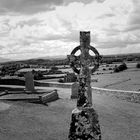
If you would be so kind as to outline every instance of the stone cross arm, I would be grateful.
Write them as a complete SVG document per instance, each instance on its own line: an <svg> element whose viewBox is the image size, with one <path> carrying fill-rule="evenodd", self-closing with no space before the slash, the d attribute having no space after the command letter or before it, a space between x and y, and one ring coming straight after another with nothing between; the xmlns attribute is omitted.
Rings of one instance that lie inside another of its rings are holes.
<svg viewBox="0 0 140 140"><path fill-rule="evenodd" d="M75 72L79 74L80 72L77 67L77 65L84 65L88 66L86 65L91 66L89 65L94 64L94 66L91 70L91 73L95 72L98 69L101 58L101 57L96 49L97 48L92 47L90 44L90 32L80 32L80 45L73 49L70 56L69 54L68 56L68 60L69 58L70 65L74 71ZM77 56L75 55L77 51L79 51L80 49L81 54ZM95 55L96 56L91 56L89 52L90 51L92 51Z"/></svg>

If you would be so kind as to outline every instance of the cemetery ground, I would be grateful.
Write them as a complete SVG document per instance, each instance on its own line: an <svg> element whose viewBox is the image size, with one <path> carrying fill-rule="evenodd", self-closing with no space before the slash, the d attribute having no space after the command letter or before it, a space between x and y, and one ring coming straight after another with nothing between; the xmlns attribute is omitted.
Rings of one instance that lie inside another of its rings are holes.
<svg viewBox="0 0 140 140"><path fill-rule="evenodd" d="M136 64L138 63L126 63L128 68L127 70L121 72L115 73L114 74L113 69L115 65L119 65L119 63L117 64L101 65L99 68L99 70L95 72L95 74L91 76L92 82L91 81L91 86L95 87L111 89L121 90L132 91L140 91L140 69L136 68ZM54 79L40 80L42 82L56 82L60 79L55 78L57 79ZM71 73L71 69L63 69L63 71L70 71ZM95 79L97 79L97 81L98 82L94 82L94 81Z"/></svg>
<svg viewBox="0 0 140 140"><path fill-rule="evenodd" d="M115 73L113 71L114 66L116 65L120 65L120 63L109 64L105 64L100 66L98 71L95 72L94 75L91 76L92 80L91 85L92 86L103 88L111 89L122 90L139 91L140 89L140 69L136 68L136 66L137 62L126 63L128 68L127 70L121 72ZM58 77L65 75L63 74L54 74L52 75L47 75L48 77L52 76L56 77L53 79L54 78L49 79L39 80L41 82L59 82L57 81L62 78L57 78ZM59 69L63 72L72 72L72 69L68 67L69 68L62 69L64 68ZM97 82L93 82L95 78L96 80L97 78Z"/></svg>
<svg viewBox="0 0 140 140"><path fill-rule="evenodd" d="M71 91L70 89L57 88L59 95L60 99L56 101L50 103L49 102L47 106L39 104L23 102L0 102L0 140L39 140L67 140L68 138L69 127L71 118L71 112L76 106L76 99L70 99ZM102 140L140 140L140 104L127 102L128 101L123 101L110 96L93 93L93 107L97 110L101 127L102 135ZM42 89L47 89L49 90L53 88L47 87L39 87Z"/></svg>
<svg viewBox="0 0 140 140"><path fill-rule="evenodd" d="M20 101L12 102L6 101L4 102L0 101L0 140L45 140L68 140L68 136L71 119L71 112L76 106L76 99L70 99L71 93L71 89L65 88L37 87L39 88L48 90L57 89L60 99L56 101L49 103L46 105L24 102L18 102ZM97 94L93 91L93 105L95 109L98 112L100 125L101 125L102 137L103 140L140 140L140 104L136 103L128 102L125 100L121 100L111 96L112 95ZM112 70L109 70L109 68L113 68L115 64L111 64L108 66L104 65L100 66L99 70L92 76L92 80L97 79L97 82L92 82L91 85L92 86L111 89L132 90L139 91L140 87L140 70L136 68L136 63L127 63L128 69L122 72L116 73L112 73ZM51 79L49 80L41 80L41 82L55 82L59 79ZM12 86L14 91L19 90L18 86ZM3 91L7 89L6 87L2 89L0 86ZM66 71L69 69L65 69Z"/></svg>

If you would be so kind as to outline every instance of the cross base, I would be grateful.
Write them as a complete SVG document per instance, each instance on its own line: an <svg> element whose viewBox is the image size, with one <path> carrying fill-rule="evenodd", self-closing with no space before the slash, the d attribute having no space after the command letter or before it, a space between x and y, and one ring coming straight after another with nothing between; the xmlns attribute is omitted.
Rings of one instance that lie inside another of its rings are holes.
<svg viewBox="0 0 140 140"><path fill-rule="evenodd" d="M101 134L100 127L98 119L98 116L96 112L93 108L94 107L86 107L82 108L75 108L72 112L71 122L69 134L69 140L101 140Z"/></svg>

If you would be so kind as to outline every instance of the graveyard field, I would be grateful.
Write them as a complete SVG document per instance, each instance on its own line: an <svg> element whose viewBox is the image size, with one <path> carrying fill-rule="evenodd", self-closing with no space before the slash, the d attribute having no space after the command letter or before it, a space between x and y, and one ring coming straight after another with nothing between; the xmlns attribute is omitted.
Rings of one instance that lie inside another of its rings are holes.
<svg viewBox="0 0 140 140"><path fill-rule="evenodd" d="M99 69L92 75L91 74L92 83L91 81L91 86L96 87L111 89L122 90L139 91L140 91L140 69L136 68L136 64L138 63L126 63L128 68L128 69L121 72L115 73L113 71L113 67L114 69L115 65L121 65L118 63L116 64L108 64L100 65ZM56 82L60 81L58 80L63 78L56 78L59 76L63 76L65 74L55 74L51 75L47 75L48 77L51 76L55 76L55 78L49 79L37 80L40 82ZM69 68L62 69L62 68L59 70L67 72L72 72L72 69L68 67ZM9 79L9 78L13 79L16 77L6 77L3 79ZM17 78L21 79L19 78L23 79L20 77ZM96 81L98 82L95 82Z"/></svg>
<svg viewBox="0 0 140 140"><path fill-rule="evenodd" d="M113 70L109 70L112 69L113 69L115 65L120 65L118 64L114 64L102 65L100 66L98 71L96 71L94 75L91 76L92 82L91 81L91 86L93 86L103 88L111 89L122 90L139 91L140 89L140 69L136 68L136 63L126 63L128 68L127 70L118 73L114 73ZM39 80L42 82L58 82L59 79L47 79L45 80ZM69 68L63 70L68 71L71 72ZM97 79L98 81L99 82L94 82L94 79ZM60 69L62 70L64 69Z"/></svg>
<svg viewBox="0 0 140 140"><path fill-rule="evenodd" d="M47 105L37 104L38 103L21 102L17 101L17 102L0 101L0 140L46 140L68 140L68 136L71 119L71 114L72 110L76 107L76 100L71 100L70 97L71 93L71 89L60 88L48 87L36 87L36 89L47 89L45 90L57 89L60 99L56 101L52 102ZM97 111L99 115L99 120L101 127L102 136L102 140L140 140L140 104L136 103L133 103L118 99L110 95L101 94L96 94L96 90L93 94L93 106ZM140 87L140 70L135 67L136 63L127 63L128 69L122 72L116 73L112 73L113 70L109 70L109 68L113 68L115 64L107 65L109 66L104 65L100 66L99 70L91 77L93 82L91 84L92 86L111 89L128 90L132 90L139 91ZM8 90L17 91L22 91L24 87L20 88L17 86L12 86L8 85L4 87L1 84L0 91ZM41 80L41 82L54 82L59 79L50 79L48 80ZM94 81L97 79L97 82Z"/></svg>
<svg viewBox="0 0 140 140"><path fill-rule="evenodd" d="M58 140L68 140L68 134L70 125L71 115L71 111L75 108L76 104L76 100L70 100L71 90L69 89L58 88L57 87L60 99L54 102L48 103L48 106L33 103L21 102L0 102L0 140ZM140 136L140 104L127 102L105 95L101 95L93 93L93 100L94 108L97 110L101 127L102 135L102 140L139 140ZM51 87L46 89L52 89Z"/></svg>
<svg viewBox="0 0 140 140"><path fill-rule="evenodd" d="M98 70L95 75L92 76L92 79L98 79L98 82L92 82L91 85L97 87L105 88L109 89L126 90L135 91L139 91L140 89L140 69L136 68L136 63L126 63L128 68L127 70L117 73L112 73L112 70L109 70L109 68L113 68L115 64L110 64L110 65L106 67L107 66L103 65L99 68L99 72ZM102 70L105 69L107 70ZM117 65L119 65L118 63Z"/></svg>
<svg viewBox="0 0 140 140"><path fill-rule="evenodd" d="M92 76L92 79L98 79L98 82L92 82L91 85L92 86L103 88L112 89L120 90L135 91L140 91L140 70L134 71L135 70L129 71L131 70L125 70L125 71L117 73L108 74L96 75Z"/></svg>

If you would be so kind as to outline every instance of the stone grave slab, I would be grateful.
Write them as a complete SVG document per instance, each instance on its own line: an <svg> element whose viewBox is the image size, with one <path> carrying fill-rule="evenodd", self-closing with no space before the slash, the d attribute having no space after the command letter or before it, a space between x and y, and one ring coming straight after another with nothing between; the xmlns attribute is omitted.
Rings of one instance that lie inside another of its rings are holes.
<svg viewBox="0 0 140 140"><path fill-rule="evenodd" d="M78 98L78 92L79 86L78 82L74 82L72 85L71 90L71 99L74 99Z"/></svg>
<svg viewBox="0 0 140 140"><path fill-rule="evenodd" d="M40 103L45 104L49 102L54 101L58 99L59 99L59 97L57 91L58 90L35 90L37 91L31 94L29 94L23 91L7 91L9 92L4 94L4 93L3 91L0 97L1 102L2 101L6 100L7 101L23 101L36 102Z"/></svg>

